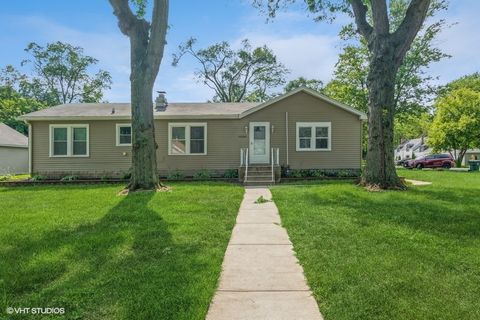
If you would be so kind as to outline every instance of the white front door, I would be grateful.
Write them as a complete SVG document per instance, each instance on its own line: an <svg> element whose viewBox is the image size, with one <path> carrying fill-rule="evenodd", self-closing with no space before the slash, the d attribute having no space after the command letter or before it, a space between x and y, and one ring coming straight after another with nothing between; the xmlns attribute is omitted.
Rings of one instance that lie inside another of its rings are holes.
<svg viewBox="0 0 480 320"><path fill-rule="evenodd" d="M270 145L270 122L250 122L249 135L250 144L249 153L249 157L250 163L269 163Z"/></svg>

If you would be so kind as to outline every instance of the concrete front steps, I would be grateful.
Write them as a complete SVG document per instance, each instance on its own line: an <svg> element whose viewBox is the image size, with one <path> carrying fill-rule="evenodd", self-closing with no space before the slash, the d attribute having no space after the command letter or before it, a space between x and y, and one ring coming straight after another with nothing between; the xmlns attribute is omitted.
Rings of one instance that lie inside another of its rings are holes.
<svg viewBox="0 0 480 320"><path fill-rule="evenodd" d="M245 181L244 180L244 185L249 186L263 186L275 184L276 177L272 177L272 169L271 165L253 165L248 167L247 177Z"/></svg>

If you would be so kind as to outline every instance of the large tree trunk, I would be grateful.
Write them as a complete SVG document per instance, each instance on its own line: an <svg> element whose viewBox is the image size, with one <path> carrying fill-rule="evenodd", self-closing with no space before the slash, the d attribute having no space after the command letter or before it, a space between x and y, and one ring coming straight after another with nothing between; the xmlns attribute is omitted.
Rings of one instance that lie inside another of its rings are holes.
<svg viewBox="0 0 480 320"><path fill-rule="evenodd" d="M147 61L148 38L148 26L144 24L138 24L130 38L131 50L131 73L130 77L131 85L132 138L132 174L129 186L129 190L146 189L150 190L159 188L159 181L157 172L156 153L157 145L155 141L153 110L153 85L156 74L152 78L151 69Z"/></svg>
<svg viewBox="0 0 480 320"><path fill-rule="evenodd" d="M404 19L395 32L390 33L390 23L388 15L388 6L386 0L375 0L367 1L370 5L373 23L371 26L367 20L368 7L363 0L350 0L359 32L367 42L371 58L367 84L369 91L369 130L368 150L366 159L367 163L362 176L362 184L383 189L398 188L404 188L403 184L397 176L394 161L394 149L393 145L395 105L394 100L396 75L411 44L424 22L431 0L411 0Z"/></svg>
<svg viewBox="0 0 480 320"><path fill-rule="evenodd" d="M365 185L378 187L383 189L387 188L403 188L403 185L397 175L394 162L394 147L393 143L394 135L394 124L395 106L394 102L395 86L395 81L397 70L394 52L394 47L388 39L376 39L372 46L372 58L368 78L369 99L368 118L368 150L366 158L366 165L361 182Z"/></svg>
<svg viewBox="0 0 480 320"><path fill-rule="evenodd" d="M131 73L130 77L131 85L132 138L132 177L128 188L132 191L140 189L154 190L160 187L157 171L156 154L157 145L155 141L153 110L153 86L163 57L166 33L168 25L168 14L169 0L155 0L153 5L152 24L133 14L129 6L129 0L109 0L119 21L119 29L130 38L131 52Z"/></svg>
<svg viewBox="0 0 480 320"><path fill-rule="evenodd" d="M132 173L129 190L144 189L155 189L159 187L159 181L157 172L156 153L157 145L155 141L155 137L152 96L153 92L153 85L147 81L142 73L137 71L134 75L132 71L131 81L132 129Z"/></svg>

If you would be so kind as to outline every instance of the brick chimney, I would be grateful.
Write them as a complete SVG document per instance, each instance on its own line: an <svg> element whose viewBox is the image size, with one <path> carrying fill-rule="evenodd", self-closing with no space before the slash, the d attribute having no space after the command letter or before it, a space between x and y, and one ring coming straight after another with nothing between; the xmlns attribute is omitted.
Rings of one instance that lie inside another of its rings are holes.
<svg viewBox="0 0 480 320"><path fill-rule="evenodd" d="M155 110L158 111L165 111L168 105L168 103L166 97L166 92L164 91L157 91L158 95L156 99L155 100Z"/></svg>

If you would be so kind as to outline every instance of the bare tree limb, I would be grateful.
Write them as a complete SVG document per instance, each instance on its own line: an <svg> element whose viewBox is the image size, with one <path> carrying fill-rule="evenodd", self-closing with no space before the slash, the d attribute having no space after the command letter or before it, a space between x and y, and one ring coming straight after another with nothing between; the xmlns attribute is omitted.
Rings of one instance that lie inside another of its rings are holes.
<svg viewBox="0 0 480 320"><path fill-rule="evenodd" d="M368 9L366 5L363 4L362 0L351 0L351 3L355 18L356 24L358 28L358 32L368 41L366 42L370 42L373 31L373 30L372 26L368 23L367 18L367 13Z"/></svg>
<svg viewBox="0 0 480 320"><path fill-rule="evenodd" d="M133 30L138 19L132 12L130 8L127 0L109 0L110 4L114 9L114 14L118 20L118 25L122 33L128 36L130 36L131 31Z"/></svg>
<svg viewBox="0 0 480 320"><path fill-rule="evenodd" d="M389 34L389 28L390 30L388 13L386 0L371 0L372 4L372 12L374 25L373 27L377 35L385 35Z"/></svg>
<svg viewBox="0 0 480 320"><path fill-rule="evenodd" d="M147 50L147 65L151 68L150 75L154 78L157 76L159 70L160 64L164 54L164 49L166 41L166 36L168 24L169 0L155 0L154 3L150 33L150 37ZM156 79L151 79L152 82Z"/></svg>
<svg viewBox="0 0 480 320"><path fill-rule="evenodd" d="M410 47L412 43L420 29L427 15L431 0L412 0L408 8L404 19L398 28L393 34L393 42L396 48L396 60L397 66L403 62L403 58Z"/></svg>

